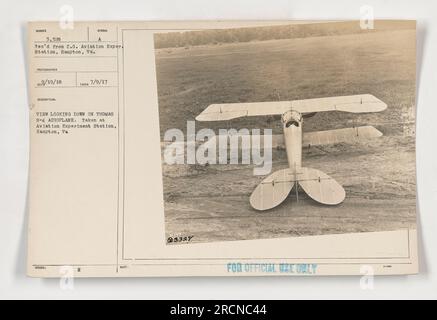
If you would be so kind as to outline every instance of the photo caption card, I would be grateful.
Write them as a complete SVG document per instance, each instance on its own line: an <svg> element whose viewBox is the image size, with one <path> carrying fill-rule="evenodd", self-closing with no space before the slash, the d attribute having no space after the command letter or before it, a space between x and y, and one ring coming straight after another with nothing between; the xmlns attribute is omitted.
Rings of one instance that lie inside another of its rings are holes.
<svg viewBox="0 0 437 320"><path fill-rule="evenodd" d="M35 277L61 277L67 270L76 277L315 275L412 274L418 273L416 211L415 126L416 58L416 21L394 21L376 20L373 29L362 29L359 21L313 22L276 21L180 22L76 22L72 28L64 28L56 22L31 22L28 27L29 79L31 121L28 274Z"/></svg>

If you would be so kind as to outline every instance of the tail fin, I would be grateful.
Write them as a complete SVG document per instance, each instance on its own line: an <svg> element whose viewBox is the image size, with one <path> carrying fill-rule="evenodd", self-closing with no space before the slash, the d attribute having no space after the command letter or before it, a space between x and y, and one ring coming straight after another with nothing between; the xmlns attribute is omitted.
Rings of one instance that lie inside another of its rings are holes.
<svg viewBox="0 0 437 320"><path fill-rule="evenodd" d="M297 181L307 195L317 202L328 205L336 205L342 202L345 198L345 191L339 183L326 174L318 170L309 168L299 168L296 173L291 169L284 169L275 172L262 181L253 192L250 198L250 203L253 208L257 210L266 210L274 208L283 202L288 196Z"/></svg>

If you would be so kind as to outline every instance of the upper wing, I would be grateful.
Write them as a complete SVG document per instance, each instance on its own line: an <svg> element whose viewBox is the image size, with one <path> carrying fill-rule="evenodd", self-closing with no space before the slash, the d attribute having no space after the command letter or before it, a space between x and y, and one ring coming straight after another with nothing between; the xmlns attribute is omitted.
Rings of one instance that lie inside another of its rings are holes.
<svg viewBox="0 0 437 320"><path fill-rule="evenodd" d="M272 102L266 102L244 103L215 104L209 106L201 113L196 118L197 121L215 121L228 120L240 117L251 116L256 116L275 115L282 114L291 109L292 103L291 101L276 101Z"/></svg>
<svg viewBox="0 0 437 320"><path fill-rule="evenodd" d="M360 113L379 112L384 110L388 107L385 103L374 96L369 94L362 95L344 96L311 99L292 101L292 108L302 113L306 113L330 111L340 111L356 113Z"/></svg>
<svg viewBox="0 0 437 320"><path fill-rule="evenodd" d="M374 96L369 94L359 95L321 98L301 100L268 102L245 103L213 104L209 106L200 114L195 118L199 121L215 121L228 120L241 117L252 116L278 115L290 110L295 110L301 113L308 113L330 111L340 111L357 113L378 112L385 110L387 106L386 104Z"/></svg>

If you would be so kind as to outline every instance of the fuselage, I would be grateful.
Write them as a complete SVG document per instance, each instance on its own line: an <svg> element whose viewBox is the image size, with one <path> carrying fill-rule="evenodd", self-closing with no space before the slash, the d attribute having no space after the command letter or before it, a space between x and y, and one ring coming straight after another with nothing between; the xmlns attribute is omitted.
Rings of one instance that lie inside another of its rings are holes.
<svg viewBox="0 0 437 320"><path fill-rule="evenodd" d="M287 156L289 166L295 174L302 166L302 131L303 119L302 114L293 110L285 112L282 116L282 120L284 137Z"/></svg>

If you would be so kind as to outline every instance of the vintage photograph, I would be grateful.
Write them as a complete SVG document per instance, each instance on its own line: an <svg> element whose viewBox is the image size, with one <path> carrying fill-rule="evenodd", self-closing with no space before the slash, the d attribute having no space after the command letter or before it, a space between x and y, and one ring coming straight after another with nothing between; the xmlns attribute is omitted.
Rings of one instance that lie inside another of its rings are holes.
<svg viewBox="0 0 437 320"><path fill-rule="evenodd" d="M416 73L416 25L414 21L375 21L372 28L364 28L360 21L296 23L225 29L168 31L154 34L156 70L159 106L166 241L168 245L210 242L416 229L415 111Z"/></svg>

